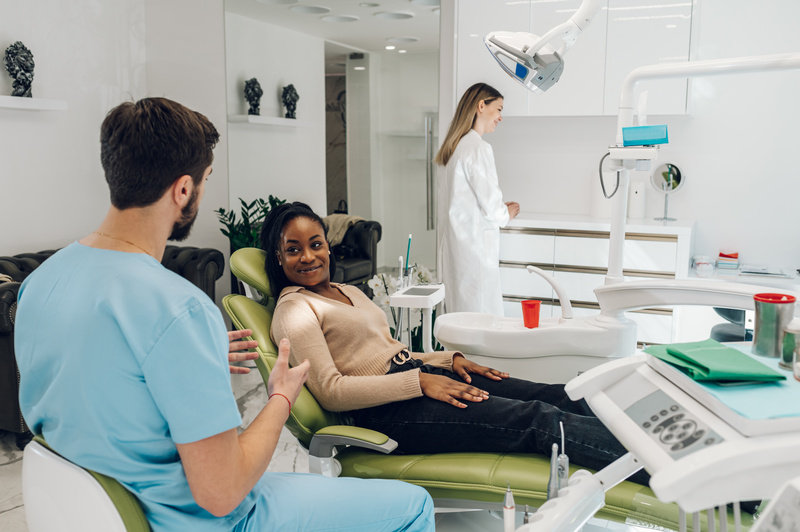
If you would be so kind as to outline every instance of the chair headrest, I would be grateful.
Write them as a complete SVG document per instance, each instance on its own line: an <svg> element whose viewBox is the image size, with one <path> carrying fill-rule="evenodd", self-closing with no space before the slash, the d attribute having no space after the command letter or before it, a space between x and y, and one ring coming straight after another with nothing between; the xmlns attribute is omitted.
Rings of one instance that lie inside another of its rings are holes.
<svg viewBox="0 0 800 532"><path fill-rule="evenodd" d="M230 258L230 264L231 272L239 279L252 287L268 298L274 298L270 284L265 271L265 252L257 248L243 248L234 252Z"/></svg>

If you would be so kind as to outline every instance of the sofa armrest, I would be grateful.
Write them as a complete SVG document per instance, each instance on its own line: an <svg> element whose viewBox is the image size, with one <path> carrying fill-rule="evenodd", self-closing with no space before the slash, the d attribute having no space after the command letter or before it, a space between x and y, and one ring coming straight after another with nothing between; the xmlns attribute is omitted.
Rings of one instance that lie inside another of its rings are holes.
<svg viewBox="0 0 800 532"><path fill-rule="evenodd" d="M166 246L162 261L162 265L185 278L200 288L213 300L215 299L215 282L224 274L224 256L220 251L212 248L199 248L187 246Z"/></svg>

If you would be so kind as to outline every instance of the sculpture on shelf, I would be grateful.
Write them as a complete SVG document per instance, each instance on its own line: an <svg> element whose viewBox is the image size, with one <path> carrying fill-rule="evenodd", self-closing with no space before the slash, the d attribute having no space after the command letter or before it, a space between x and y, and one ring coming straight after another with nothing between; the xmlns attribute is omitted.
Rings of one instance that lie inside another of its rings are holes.
<svg viewBox="0 0 800 532"><path fill-rule="evenodd" d="M283 88L282 95L282 101L287 110L285 117L287 118L294 119L296 118L295 112L296 108L296 103L299 99L299 95L292 84L291 84Z"/></svg>
<svg viewBox="0 0 800 532"><path fill-rule="evenodd" d="M13 80L11 96L26 97L32 97L32 87L34 66L33 54L22 42L18 41L11 45L5 50L4 63L7 71Z"/></svg>
<svg viewBox="0 0 800 532"><path fill-rule="evenodd" d="M263 94L263 91L257 79L255 78L251 78L245 82L244 93L245 98L249 105L248 115L260 115L260 100Z"/></svg>

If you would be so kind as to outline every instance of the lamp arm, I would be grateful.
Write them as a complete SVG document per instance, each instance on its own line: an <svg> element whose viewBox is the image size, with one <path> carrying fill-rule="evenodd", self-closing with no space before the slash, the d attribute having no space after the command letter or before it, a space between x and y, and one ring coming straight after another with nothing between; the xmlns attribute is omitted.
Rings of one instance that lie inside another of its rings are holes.
<svg viewBox="0 0 800 532"><path fill-rule="evenodd" d="M563 41L561 47L557 50L558 54L563 56L572 46L576 40L578 35L583 32L590 23L602 6L602 0L584 0L576 12L569 20L553 28L543 35L527 52L531 57L548 43L553 40L560 37Z"/></svg>

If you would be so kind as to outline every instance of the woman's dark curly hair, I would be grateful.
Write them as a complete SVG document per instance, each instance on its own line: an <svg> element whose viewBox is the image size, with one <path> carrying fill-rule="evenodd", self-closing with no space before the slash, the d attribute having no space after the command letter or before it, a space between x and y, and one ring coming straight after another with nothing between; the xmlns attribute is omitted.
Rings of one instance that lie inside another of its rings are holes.
<svg viewBox="0 0 800 532"><path fill-rule="evenodd" d="M287 277L279 261L278 256L280 249L282 232L287 224L296 218L302 217L317 223L322 227L325 240L327 243L327 228L322 218L313 211L307 204L300 202L293 202L283 204L273 208L268 214L262 226L260 234L260 247L266 252L265 263L265 270L273 292L273 297L278 298L283 289L294 284ZM335 259L331 253L330 258L330 277L332 281L335 271Z"/></svg>

